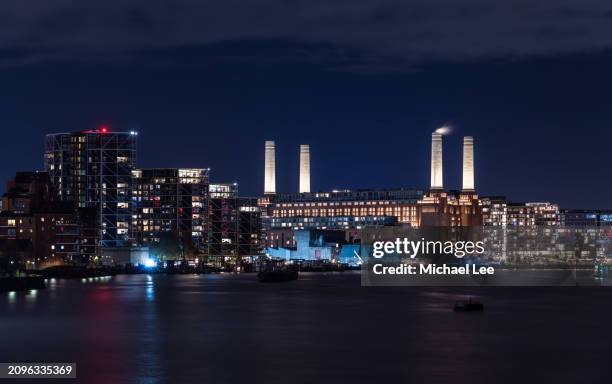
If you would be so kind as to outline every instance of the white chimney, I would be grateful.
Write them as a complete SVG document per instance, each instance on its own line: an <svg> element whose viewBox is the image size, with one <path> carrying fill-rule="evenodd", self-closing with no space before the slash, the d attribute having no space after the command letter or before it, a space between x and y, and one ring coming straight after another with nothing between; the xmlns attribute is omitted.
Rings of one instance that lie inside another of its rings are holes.
<svg viewBox="0 0 612 384"><path fill-rule="evenodd" d="M443 190L443 172L442 149L442 133L434 132L432 134L432 142L431 165L431 181L430 190Z"/></svg>
<svg viewBox="0 0 612 384"><path fill-rule="evenodd" d="M462 187L462 191L469 192L474 191L474 158L473 147L474 145L472 136L465 136L463 142L463 172Z"/></svg>
<svg viewBox="0 0 612 384"><path fill-rule="evenodd" d="M308 144L301 144L300 147L300 168L299 191L301 193L310 193L310 149Z"/></svg>
<svg viewBox="0 0 612 384"><path fill-rule="evenodd" d="M264 194L276 194L275 171L275 141L265 141L265 181Z"/></svg>

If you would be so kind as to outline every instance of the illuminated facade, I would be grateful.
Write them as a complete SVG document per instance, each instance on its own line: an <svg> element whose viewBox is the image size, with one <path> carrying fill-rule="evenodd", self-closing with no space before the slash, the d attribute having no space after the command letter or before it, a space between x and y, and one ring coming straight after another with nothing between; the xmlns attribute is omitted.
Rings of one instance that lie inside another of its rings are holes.
<svg viewBox="0 0 612 384"><path fill-rule="evenodd" d="M186 247L194 247L200 252L207 252L207 236L209 169L182 168L142 169L133 171L134 179L133 199L135 204L135 212L133 218L137 244L146 246L152 243L159 243L162 234L171 233Z"/></svg>
<svg viewBox="0 0 612 384"><path fill-rule="evenodd" d="M433 191L439 191L443 190L443 145L442 140L443 134L436 131L432 133L431 166L431 178L430 189Z"/></svg>
<svg viewBox="0 0 612 384"><path fill-rule="evenodd" d="M507 226L555 226L560 224L559 209L558 205L546 202L534 202L530 203L507 203Z"/></svg>
<svg viewBox="0 0 612 384"><path fill-rule="evenodd" d="M225 184L210 184L209 213L209 240L208 261L219 265L230 260L236 262L243 258L253 257L261 254L263 248L262 235L262 210L256 198L237 197L237 183L227 183Z"/></svg>
<svg viewBox="0 0 612 384"><path fill-rule="evenodd" d="M556 204L548 202L532 202L524 204L533 210L534 219L535 225L540 226L558 226L560 223L559 210L559 206Z"/></svg>
<svg viewBox="0 0 612 384"><path fill-rule="evenodd" d="M2 196L3 208L0 214L0 247L3 251L16 257L27 268L43 267L61 263L88 263L90 256L87 252L87 239L82 230L83 226L80 217L71 203L61 202L55 200L47 172L18 172L15 177L7 185L7 192Z"/></svg>
<svg viewBox="0 0 612 384"><path fill-rule="evenodd" d="M505 227L508 222L507 202L505 197L501 196L489 196L481 198L483 215L483 226L494 226Z"/></svg>
<svg viewBox="0 0 612 384"><path fill-rule="evenodd" d="M386 217L393 218L399 224L409 224L415 226L419 225L416 202L423 196L423 190L400 189L396 190L362 190L352 191L348 190L327 192L294 194L278 194L269 207L270 216L274 218L293 218L295 223L303 218L301 227L309 228L309 218L318 221L323 221L327 218L342 218L346 222L345 229L349 229L362 222L375 222L374 217L383 222Z"/></svg>
<svg viewBox="0 0 612 384"><path fill-rule="evenodd" d="M310 193L310 149L309 145L305 144L306 145L300 145L300 168L299 191L301 193Z"/></svg>
<svg viewBox="0 0 612 384"><path fill-rule="evenodd" d="M612 211L588 210L561 210L559 214L560 220L560 225L565 226L612 226Z"/></svg>
<svg viewBox="0 0 612 384"><path fill-rule="evenodd" d="M105 127L97 130L69 133L50 134L46 136L45 151L45 170L49 173L52 184L60 201L71 202L78 208L95 208L98 216L98 244L103 247L130 247L132 240L132 172L135 168L137 132L112 132Z"/></svg>
<svg viewBox="0 0 612 384"><path fill-rule="evenodd" d="M441 192L431 191L418 202L418 214L420 226L448 226L452 227L465 226L481 226L483 222L482 207L481 202L477 195L473 193Z"/></svg>
<svg viewBox="0 0 612 384"><path fill-rule="evenodd" d="M469 136L465 136L463 142L463 163L462 186L462 192L472 192L475 190L474 175L474 144L473 137Z"/></svg>
<svg viewBox="0 0 612 384"><path fill-rule="evenodd" d="M275 148L275 141L266 141L265 144L265 183L264 194L276 194L276 182L275 173L276 169Z"/></svg>
<svg viewBox="0 0 612 384"><path fill-rule="evenodd" d="M482 204L474 189L474 172L473 137L464 137L463 168L463 188L460 193L454 192L450 193L443 190L442 145L442 134L448 129L442 128L432 134L431 171L431 189L418 203L419 226L479 226L483 224Z"/></svg>

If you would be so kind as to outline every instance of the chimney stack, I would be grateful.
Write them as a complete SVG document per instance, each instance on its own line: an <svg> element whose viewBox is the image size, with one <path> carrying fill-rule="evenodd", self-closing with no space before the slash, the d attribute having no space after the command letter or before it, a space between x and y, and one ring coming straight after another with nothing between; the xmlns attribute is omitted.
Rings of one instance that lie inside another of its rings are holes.
<svg viewBox="0 0 612 384"><path fill-rule="evenodd" d="M439 191L443 190L443 172L442 149L442 133L434 132L432 134L432 142L431 165L431 182L430 189L433 191Z"/></svg>
<svg viewBox="0 0 612 384"><path fill-rule="evenodd" d="M310 149L308 144L301 144L300 147L300 168L299 191L301 193L310 193Z"/></svg>
<svg viewBox="0 0 612 384"><path fill-rule="evenodd" d="M275 141L265 141L265 179L264 194L267 195L276 193L275 172Z"/></svg>
<svg viewBox="0 0 612 384"><path fill-rule="evenodd" d="M473 136L465 136L463 142L463 170L462 187L462 191L467 192L474 192L474 169Z"/></svg>

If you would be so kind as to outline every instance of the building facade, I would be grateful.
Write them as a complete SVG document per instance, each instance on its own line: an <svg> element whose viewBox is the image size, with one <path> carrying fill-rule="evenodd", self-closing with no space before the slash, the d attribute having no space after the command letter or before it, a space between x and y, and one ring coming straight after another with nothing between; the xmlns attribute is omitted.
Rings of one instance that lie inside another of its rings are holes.
<svg viewBox="0 0 612 384"><path fill-rule="evenodd" d="M3 208L0 214L0 251L11 257L17 257L26 268L42 267L57 264L80 264L89 262L91 256L87 252L87 240L81 230L80 216L71 203L57 201L54 196L48 174L44 172L18 172L14 178L7 183L7 192L2 196Z"/></svg>
<svg viewBox="0 0 612 384"><path fill-rule="evenodd" d="M546 202L532 202L528 203L507 203L507 226L555 226L560 225L559 208L557 204Z"/></svg>
<svg viewBox="0 0 612 384"><path fill-rule="evenodd" d="M164 234L173 234L187 248L193 247L199 252L207 253L208 206L209 169L197 168L165 168L163 169L138 169L133 172L134 180L133 196L134 210L133 223L135 231L135 238L137 245L154 245L159 242Z"/></svg>
<svg viewBox="0 0 612 384"><path fill-rule="evenodd" d="M269 201L268 210L271 218L293 218L292 222L305 229L309 228L312 222L332 222L335 217L346 229L357 226L364 222L373 223L378 221L393 220L400 224L419 225L419 220L417 212L417 201L423 197L423 190L405 189L395 190L360 190L354 191L348 190L312 193L280 194L274 195Z"/></svg>
<svg viewBox="0 0 612 384"><path fill-rule="evenodd" d="M560 224L564 226L576 227L587 226L612 226L612 211L588 210L560 210L559 216Z"/></svg>
<svg viewBox="0 0 612 384"><path fill-rule="evenodd" d="M483 215L483 225L487 226L506 227L508 218L507 206L507 202L505 196L487 196L481 198Z"/></svg>
<svg viewBox="0 0 612 384"><path fill-rule="evenodd" d="M237 197L238 187L236 183L229 183L225 184L210 184L209 211L209 249L207 257L210 262L220 264L226 262L231 262L260 255L263 249L262 232L262 210L256 198Z"/></svg>
<svg viewBox="0 0 612 384"><path fill-rule="evenodd" d="M131 246L133 233L132 228L132 172L136 167L137 132L113 132L104 127L96 130L68 133L50 134L46 136L45 149L45 170L49 173L50 179L60 201L71 202L78 208L94 208L97 213L97 238L96 243L103 247L115 248Z"/></svg>

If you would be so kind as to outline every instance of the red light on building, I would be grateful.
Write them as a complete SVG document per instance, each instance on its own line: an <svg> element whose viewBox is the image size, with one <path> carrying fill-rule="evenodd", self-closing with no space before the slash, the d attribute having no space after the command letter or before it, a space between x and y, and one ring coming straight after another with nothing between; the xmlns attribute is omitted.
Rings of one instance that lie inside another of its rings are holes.
<svg viewBox="0 0 612 384"><path fill-rule="evenodd" d="M108 131L108 127L106 126L101 126L99 130L102 133L107 133Z"/></svg>

